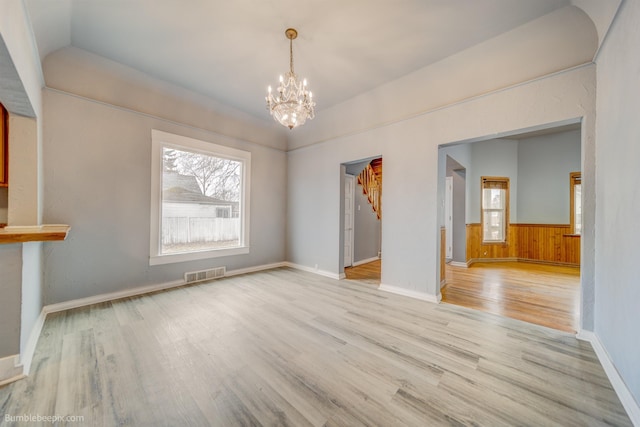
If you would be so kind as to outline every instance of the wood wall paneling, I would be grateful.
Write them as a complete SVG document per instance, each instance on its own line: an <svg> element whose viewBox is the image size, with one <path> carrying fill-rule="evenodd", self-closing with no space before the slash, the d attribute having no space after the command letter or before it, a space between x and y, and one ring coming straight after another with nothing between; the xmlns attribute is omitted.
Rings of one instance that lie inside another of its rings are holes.
<svg viewBox="0 0 640 427"><path fill-rule="evenodd" d="M481 223L467 224L467 261L493 259L504 260L513 259L542 262L553 264L559 264L580 265L580 237L572 234L571 226L562 224L509 224L508 239L506 244L482 244Z"/></svg>

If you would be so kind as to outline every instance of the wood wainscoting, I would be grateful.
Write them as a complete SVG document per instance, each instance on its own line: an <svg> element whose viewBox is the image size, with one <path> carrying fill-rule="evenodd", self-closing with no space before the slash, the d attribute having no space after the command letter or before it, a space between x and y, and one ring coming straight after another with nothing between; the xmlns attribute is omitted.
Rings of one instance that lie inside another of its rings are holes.
<svg viewBox="0 0 640 427"><path fill-rule="evenodd" d="M485 261L490 259L531 261L545 263L576 266L580 266L580 236L572 234L571 226L559 224L509 224L507 232L507 242L503 244L496 243L482 244L482 228L480 223L474 223L466 225L466 245L467 263L481 260Z"/></svg>

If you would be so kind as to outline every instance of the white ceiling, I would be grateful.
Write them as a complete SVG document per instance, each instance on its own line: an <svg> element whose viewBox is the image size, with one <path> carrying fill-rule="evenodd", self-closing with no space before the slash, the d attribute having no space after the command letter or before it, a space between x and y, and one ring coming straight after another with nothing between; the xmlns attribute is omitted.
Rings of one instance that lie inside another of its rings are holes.
<svg viewBox="0 0 640 427"><path fill-rule="evenodd" d="M568 5L570 0L236 0L26 0L41 59L58 49L71 45L118 62L158 78L194 91L265 120L271 120L263 104L267 85L276 85L279 76L288 70L288 42L283 31L290 26L299 30L299 37L294 42L295 71L307 79L321 110L428 65Z"/></svg>

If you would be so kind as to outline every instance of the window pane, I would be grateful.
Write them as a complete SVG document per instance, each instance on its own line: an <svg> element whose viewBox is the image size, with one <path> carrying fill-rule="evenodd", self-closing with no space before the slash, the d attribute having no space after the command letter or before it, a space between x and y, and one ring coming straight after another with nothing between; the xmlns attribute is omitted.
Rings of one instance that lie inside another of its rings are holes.
<svg viewBox="0 0 640 427"><path fill-rule="evenodd" d="M488 210L484 212L483 237L483 241L504 241L504 211L500 210L496 211Z"/></svg>
<svg viewBox="0 0 640 427"><path fill-rule="evenodd" d="M505 198L506 192L504 189L488 188L484 188L483 191L483 201L482 201L484 209L505 209Z"/></svg>
<svg viewBox="0 0 640 427"><path fill-rule="evenodd" d="M581 196L581 184L575 184L574 187L574 234L581 234L582 224L582 219Z"/></svg>
<svg viewBox="0 0 640 427"><path fill-rule="evenodd" d="M242 245L241 226L241 181L243 162L185 150L163 147L162 151L163 159L161 221L161 254L181 253L233 247Z"/></svg>

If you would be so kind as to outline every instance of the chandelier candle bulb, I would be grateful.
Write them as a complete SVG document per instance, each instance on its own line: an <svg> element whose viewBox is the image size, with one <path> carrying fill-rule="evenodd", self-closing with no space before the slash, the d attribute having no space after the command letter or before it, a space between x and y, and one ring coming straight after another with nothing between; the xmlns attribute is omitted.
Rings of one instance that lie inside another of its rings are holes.
<svg viewBox="0 0 640 427"><path fill-rule="evenodd" d="M268 89L268 94L266 98L267 107L275 120L292 130L295 127L303 125L307 119L313 119L315 115L314 108L316 104L313 100L311 92L307 88L307 80L303 79L301 83L294 72L292 43L299 33L294 29L290 28L285 31L286 36L290 42L290 68L288 73L284 76L280 74L280 84L278 88L279 95L277 98L273 96L270 85Z"/></svg>

